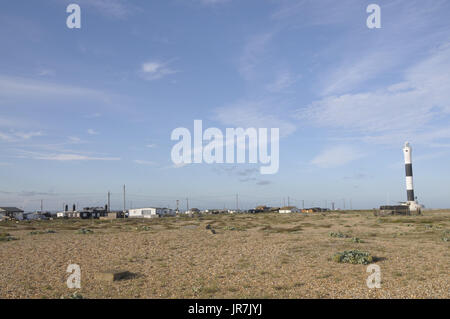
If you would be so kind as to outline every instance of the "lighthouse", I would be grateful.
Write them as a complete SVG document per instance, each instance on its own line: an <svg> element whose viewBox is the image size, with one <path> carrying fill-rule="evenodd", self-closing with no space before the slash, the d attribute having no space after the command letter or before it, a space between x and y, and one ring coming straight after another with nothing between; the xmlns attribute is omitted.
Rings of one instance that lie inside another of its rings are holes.
<svg viewBox="0 0 450 319"><path fill-rule="evenodd" d="M404 158L405 164L406 180L407 200L406 205L409 206L410 213L416 213L420 214L423 206L419 204L416 200L414 193L413 179L412 162L412 149L409 143L410 142L406 142L403 148Z"/></svg>

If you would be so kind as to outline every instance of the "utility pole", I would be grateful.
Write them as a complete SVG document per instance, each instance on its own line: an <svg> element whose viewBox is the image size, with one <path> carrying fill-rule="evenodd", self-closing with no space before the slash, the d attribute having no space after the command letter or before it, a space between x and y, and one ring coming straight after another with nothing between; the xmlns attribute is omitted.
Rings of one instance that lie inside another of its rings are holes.
<svg viewBox="0 0 450 319"><path fill-rule="evenodd" d="M350 210L352 210L352 199L350 199Z"/></svg>
<svg viewBox="0 0 450 319"><path fill-rule="evenodd" d="M108 191L108 209L107 210L109 214L110 211L110 191Z"/></svg>
<svg viewBox="0 0 450 319"><path fill-rule="evenodd" d="M40 212L43 213L43 201L41 198L41 205Z"/></svg>
<svg viewBox="0 0 450 319"><path fill-rule="evenodd" d="M288 206L290 206L290 197L288 195Z"/></svg>
<svg viewBox="0 0 450 319"><path fill-rule="evenodd" d="M335 205L334 207L335 203L333 202L332 201L331 206L331 207L334 212Z"/></svg>
<svg viewBox="0 0 450 319"><path fill-rule="evenodd" d="M178 214L179 211L179 200L176 200L176 210Z"/></svg>
<svg viewBox="0 0 450 319"><path fill-rule="evenodd" d="M125 213L126 209L126 187L124 183L123 188L123 210Z"/></svg>
<svg viewBox="0 0 450 319"><path fill-rule="evenodd" d="M189 211L189 201L187 197L186 199L186 203L187 211Z"/></svg>
<svg viewBox="0 0 450 319"><path fill-rule="evenodd" d="M345 211L345 197L343 200L343 208Z"/></svg>
<svg viewBox="0 0 450 319"><path fill-rule="evenodd" d="M239 210L239 203L238 194L236 194L236 210Z"/></svg>
<svg viewBox="0 0 450 319"><path fill-rule="evenodd" d="M305 208L304 201L303 199L302 201L302 209L304 209Z"/></svg>

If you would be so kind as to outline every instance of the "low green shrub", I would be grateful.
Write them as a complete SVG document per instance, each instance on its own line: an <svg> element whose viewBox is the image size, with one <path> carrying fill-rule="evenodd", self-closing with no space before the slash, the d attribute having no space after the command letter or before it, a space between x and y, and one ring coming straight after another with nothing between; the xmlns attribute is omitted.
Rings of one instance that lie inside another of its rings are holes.
<svg viewBox="0 0 450 319"><path fill-rule="evenodd" d="M226 226L225 225L224 230L237 231L242 231L246 229L243 228L230 226Z"/></svg>
<svg viewBox="0 0 450 319"><path fill-rule="evenodd" d="M76 232L79 234L91 234L95 232L89 229L85 229L83 228L81 229L80 229Z"/></svg>
<svg viewBox="0 0 450 319"><path fill-rule="evenodd" d="M77 292L75 292L68 298L73 299L84 299L82 295Z"/></svg>
<svg viewBox="0 0 450 319"><path fill-rule="evenodd" d="M329 235L330 237L341 238L348 238L349 236L341 232L330 232Z"/></svg>
<svg viewBox="0 0 450 319"><path fill-rule="evenodd" d="M333 257L333 261L341 263L360 264L365 264L363 265L369 264L373 262L373 257L367 252L355 250L350 250L348 251L340 252L336 253Z"/></svg>
<svg viewBox="0 0 450 319"><path fill-rule="evenodd" d="M0 233L0 241L9 241L18 240L18 238L12 236L8 233Z"/></svg>
<svg viewBox="0 0 450 319"><path fill-rule="evenodd" d="M352 237L350 240L351 242L356 243L363 243L364 241L357 237Z"/></svg>
<svg viewBox="0 0 450 319"><path fill-rule="evenodd" d="M56 233L56 231L52 230L47 230L43 231L33 231L28 234L32 235L47 234Z"/></svg>

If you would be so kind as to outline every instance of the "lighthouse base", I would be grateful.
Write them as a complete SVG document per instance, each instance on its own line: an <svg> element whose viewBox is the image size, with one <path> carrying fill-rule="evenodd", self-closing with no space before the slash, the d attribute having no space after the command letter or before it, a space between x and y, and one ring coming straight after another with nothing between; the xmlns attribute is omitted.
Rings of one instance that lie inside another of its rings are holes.
<svg viewBox="0 0 450 319"><path fill-rule="evenodd" d="M422 210L424 207L424 206L420 204L416 201L408 201L406 204L409 208L410 213L413 215L420 215L422 214Z"/></svg>

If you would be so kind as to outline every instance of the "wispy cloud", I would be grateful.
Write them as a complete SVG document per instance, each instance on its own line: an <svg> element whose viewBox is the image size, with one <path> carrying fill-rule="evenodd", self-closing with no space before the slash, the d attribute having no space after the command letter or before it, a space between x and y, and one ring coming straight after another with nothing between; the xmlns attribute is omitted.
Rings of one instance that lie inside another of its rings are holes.
<svg viewBox="0 0 450 319"><path fill-rule="evenodd" d="M49 98L65 96L72 96L89 97L109 101L110 99L109 95L100 91L87 88L63 85L55 83L17 77L13 77L0 75L0 97L24 97L28 98L39 97L49 97Z"/></svg>
<svg viewBox="0 0 450 319"><path fill-rule="evenodd" d="M324 87L321 93L324 96L352 91L356 88L393 67L401 57L398 55L394 55L390 52L384 51L377 51L379 52L369 53L356 61L348 61L343 65L338 66L333 70L326 73L324 83Z"/></svg>
<svg viewBox="0 0 450 319"><path fill-rule="evenodd" d="M363 157L365 155L359 151L352 146L346 145L338 145L336 146L332 146L325 149L313 159L312 158L311 164L315 165L322 168L331 168L341 166Z"/></svg>
<svg viewBox="0 0 450 319"><path fill-rule="evenodd" d="M7 133L3 132L0 132L0 140L8 142L15 142L23 140L28 140L34 137L42 136L44 134L40 131L36 132L25 132L15 131L11 131Z"/></svg>
<svg viewBox="0 0 450 319"><path fill-rule="evenodd" d="M38 75L41 76L51 76L55 75L55 71L51 69L47 68L39 68L37 72Z"/></svg>
<svg viewBox="0 0 450 319"><path fill-rule="evenodd" d="M214 115L215 119L225 125L229 125L232 127L238 127L247 128L251 127L258 128L280 128L280 136L286 136L291 134L296 130L296 126L289 121L283 119L276 113L279 106L273 101L263 100L259 101L243 100L225 107L217 108Z"/></svg>
<svg viewBox="0 0 450 319"><path fill-rule="evenodd" d="M139 11L138 7L129 1L121 0L77 0L77 4L78 4L83 8L93 8L99 13L105 16L118 19L125 19L133 13Z"/></svg>
<svg viewBox="0 0 450 319"><path fill-rule="evenodd" d="M169 75L177 73L179 71L174 70L169 67L169 63L165 62L151 61L149 61L142 64L140 72L143 78L147 80L156 80L164 77Z"/></svg>
<svg viewBox="0 0 450 319"><path fill-rule="evenodd" d="M152 161L144 160L133 160L134 163L142 165L156 165L157 163Z"/></svg>
<svg viewBox="0 0 450 319"><path fill-rule="evenodd" d="M281 92L287 89L293 85L300 77L299 75L295 76L292 75L291 72L285 70L283 71L278 73L274 81L266 86L267 90L270 92L276 93Z"/></svg>
<svg viewBox="0 0 450 319"><path fill-rule="evenodd" d="M323 127L344 129L349 132L360 132L359 138L366 141L384 143L398 142L398 138L402 140L408 136L415 138L415 142L430 142L450 138L450 132L448 128L430 124L433 120L439 118L444 119L450 116L450 45L444 45L430 54L427 58L406 70L402 81L379 89L360 93L327 96L312 103L307 107L298 111L297 117Z"/></svg>
<svg viewBox="0 0 450 319"><path fill-rule="evenodd" d="M249 80L253 78L257 67L264 60L263 58L267 48L274 35L273 32L267 32L251 37L245 45L241 56L239 62L239 70L240 74L245 78L243 79Z"/></svg>
<svg viewBox="0 0 450 319"><path fill-rule="evenodd" d="M89 135L97 135L100 133L98 132L93 129L88 129L87 132Z"/></svg>
<svg viewBox="0 0 450 319"><path fill-rule="evenodd" d="M222 165L220 166L215 166L212 170L216 173L220 175L226 175L230 177L234 177L238 179L239 182L243 183L254 182L255 185L262 186L268 185L272 183L271 181L259 179L260 173L259 168L253 167L239 167L235 165Z"/></svg>
<svg viewBox="0 0 450 319"><path fill-rule="evenodd" d="M102 116L102 114L97 112L98 113L92 113L85 116L86 118L91 119L98 118Z"/></svg>
<svg viewBox="0 0 450 319"><path fill-rule="evenodd" d="M67 144L82 144L86 142L81 139L81 138L74 136L70 136L67 138L68 140Z"/></svg>
<svg viewBox="0 0 450 319"><path fill-rule="evenodd" d="M206 5L213 5L220 4L232 1L230 0L198 0L202 3Z"/></svg>
<svg viewBox="0 0 450 319"><path fill-rule="evenodd" d="M79 153L78 154L74 153L47 153L27 151L20 151L21 155L18 157L24 158L28 158L38 160L61 161L65 162L66 161L117 161L121 159L118 157L100 157L87 155Z"/></svg>

